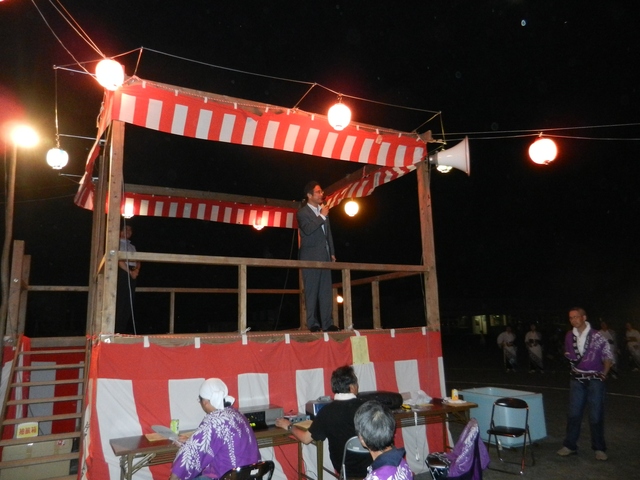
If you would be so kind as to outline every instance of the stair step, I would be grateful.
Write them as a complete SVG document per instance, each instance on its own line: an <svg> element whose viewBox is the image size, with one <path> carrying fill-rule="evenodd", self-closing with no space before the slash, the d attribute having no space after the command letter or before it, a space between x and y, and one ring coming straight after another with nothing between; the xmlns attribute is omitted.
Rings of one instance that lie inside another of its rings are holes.
<svg viewBox="0 0 640 480"><path fill-rule="evenodd" d="M66 433L61 433L45 435L42 435L34 437L16 438L10 439L0 440L0 447L33 443L37 443L47 441L53 441L69 439L75 438L79 438L82 432L68 432Z"/></svg>
<svg viewBox="0 0 640 480"><path fill-rule="evenodd" d="M80 363L78 364L64 364L48 365L28 366L24 366L16 367L14 371L43 371L50 370L73 369L77 369L86 367L84 363Z"/></svg>
<svg viewBox="0 0 640 480"><path fill-rule="evenodd" d="M72 396L63 396L43 398L34 398L15 400L9 400L6 405L20 405L35 404L46 403L61 402L82 400L84 395L74 395Z"/></svg>
<svg viewBox="0 0 640 480"><path fill-rule="evenodd" d="M63 349L59 350L34 350L22 351L17 354L20 355L32 355L51 354L55 355L56 354L80 353L86 353L86 349Z"/></svg>
<svg viewBox="0 0 640 480"><path fill-rule="evenodd" d="M72 379L55 380L47 381L25 382L11 383L10 386L12 388L16 388L38 386L61 385L65 384L84 383L84 378L74 378Z"/></svg>
<svg viewBox="0 0 640 480"><path fill-rule="evenodd" d="M21 423L28 421L35 421L39 422L44 421L48 421L67 420L80 418L82 415L82 413L78 412L76 413L62 414L45 416L27 417L20 418L14 419L5 419L2 421L2 425L13 425Z"/></svg>
<svg viewBox="0 0 640 480"><path fill-rule="evenodd" d="M78 459L80 454L76 452L74 453L45 456L37 457L33 457L24 459L4 461L0 462L0 470L8 468L22 467L23 466L45 464L54 462Z"/></svg>

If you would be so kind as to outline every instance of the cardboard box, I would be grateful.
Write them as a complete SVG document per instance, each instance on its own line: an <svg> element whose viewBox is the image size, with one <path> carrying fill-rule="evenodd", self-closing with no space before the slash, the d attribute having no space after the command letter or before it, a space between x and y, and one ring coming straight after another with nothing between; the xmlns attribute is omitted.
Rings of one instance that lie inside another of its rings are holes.
<svg viewBox="0 0 640 480"><path fill-rule="evenodd" d="M71 452L73 442L70 438L65 440L40 442L28 444L20 445L7 446L3 448L2 457L2 461L16 460L60 454L67 454ZM70 460L64 460L64 461L10 468L0 470L0 480L38 480L69 475L70 469Z"/></svg>

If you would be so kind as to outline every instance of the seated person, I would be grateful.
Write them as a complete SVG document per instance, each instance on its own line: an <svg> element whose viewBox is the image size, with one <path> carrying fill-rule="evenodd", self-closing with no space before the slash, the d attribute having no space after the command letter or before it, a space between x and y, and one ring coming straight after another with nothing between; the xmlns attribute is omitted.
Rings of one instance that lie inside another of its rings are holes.
<svg viewBox="0 0 640 480"><path fill-rule="evenodd" d="M228 388L222 380L215 378L210 378L205 381L200 388L199 395L199 402L206 415L193 435L185 440L178 452L172 466L170 480L190 480L195 478L210 479L217 479L233 468L252 464L261 460L255 436L246 417L231 406L236 399L228 395Z"/></svg>
<svg viewBox="0 0 640 480"><path fill-rule="evenodd" d="M363 402L356 397L358 390L358 380L352 367L346 365L336 369L331 375L331 385L334 396L334 401L324 406L318 413L307 431L295 427L286 419L276 419L276 426L290 430L297 439L305 444L320 440L327 440L332 464L336 472L340 472L345 443L352 437L356 435L353 419L356 411ZM350 476L364 478L367 472L367 467L370 463L370 459L365 456L348 456L346 468Z"/></svg>
<svg viewBox="0 0 640 480"><path fill-rule="evenodd" d="M390 410L378 402L373 400L365 403L357 410L354 420L356 430L361 442L370 452L373 462L368 469L368 473L365 480L413 480L413 475L405 459L405 448L395 448L393 443L396 425L395 418Z"/></svg>

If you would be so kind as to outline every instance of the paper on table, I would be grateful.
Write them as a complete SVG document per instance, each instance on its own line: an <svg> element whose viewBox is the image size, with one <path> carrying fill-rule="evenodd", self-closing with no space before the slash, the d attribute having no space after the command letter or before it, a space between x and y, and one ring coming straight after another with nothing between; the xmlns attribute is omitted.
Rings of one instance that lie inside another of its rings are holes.
<svg viewBox="0 0 640 480"><path fill-rule="evenodd" d="M461 399L455 400L447 397L443 399L443 403L452 404L463 404L468 403L464 400Z"/></svg>

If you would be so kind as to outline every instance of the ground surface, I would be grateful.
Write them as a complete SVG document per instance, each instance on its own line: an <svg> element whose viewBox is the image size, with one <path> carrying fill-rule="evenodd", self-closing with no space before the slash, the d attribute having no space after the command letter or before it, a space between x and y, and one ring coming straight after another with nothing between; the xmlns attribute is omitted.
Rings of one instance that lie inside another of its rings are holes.
<svg viewBox="0 0 640 480"><path fill-rule="evenodd" d="M549 359L544 374L528 372L523 364L516 373L506 373L502 366L500 353L493 344L480 345L471 338L443 338L443 350L447 390L484 387L499 387L541 393L543 397L547 437L534 445L535 465L525 467L524 477L532 479L568 479L640 478L640 372L634 372L626 365L621 369L617 380L609 379L607 383L608 392L606 398L605 431L609 460L597 462L590 447L589 427L585 417L580 439L578 454L568 457L560 457L555 453L562 445L566 424L566 415L568 403L568 366L559 358ZM494 446L490 451L492 461L489 468L510 468L514 472L518 472L517 465L500 465ZM488 469L483 476L488 480L513 478L513 475ZM461 430L460 426L452 425L451 432L455 441ZM519 452L508 451L511 459L519 460ZM430 474L418 475L418 480L430 480Z"/></svg>

